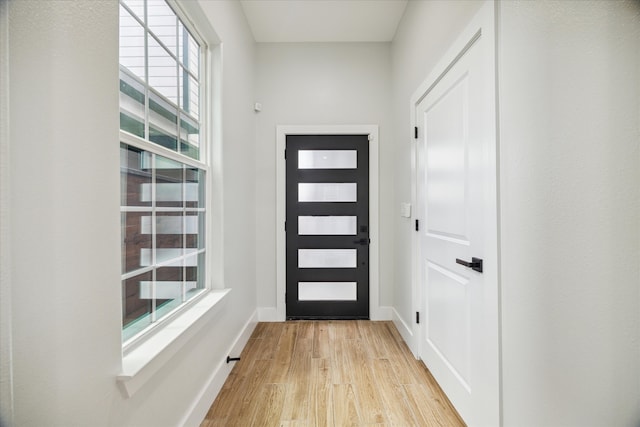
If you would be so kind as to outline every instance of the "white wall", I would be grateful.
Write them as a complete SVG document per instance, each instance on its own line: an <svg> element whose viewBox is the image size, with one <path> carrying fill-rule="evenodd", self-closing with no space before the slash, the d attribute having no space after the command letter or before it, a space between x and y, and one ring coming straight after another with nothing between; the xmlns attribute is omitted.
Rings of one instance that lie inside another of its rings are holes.
<svg viewBox="0 0 640 427"><path fill-rule="evenodd" d="M407 338L415 317L412 309L413 299L411 277L412 268L411 235L414 231L413 218L401 218L398 213L400 202L411 203L411 153L413 149L413 130L410 123L410 98L481 5L479 1L461 1L409 1L391 48L393 118L394 122L391 152L394 157L394 199L389 202L394 205L393 230L396 243L392 257L386 260L394 266L393 283L393 302L397 315L407 328L403 332Z"/></svg>
<svg viewBox="0 0 640 427"><path fill-rule="evenodd" d="M89 9L85 3L25 2L10 2L9 7L10 172L9 198L11 262L13 389L15 425L53 425L74 420L88 422L109 418L109 407L117 396L114 377L118 372L120 360L119 232L118 207L119 174L118 137L118 78L117 5L99 2Z"/></svg>
<svg viewBox="0 0 640 427"><path fill-rule="evenodd" d="M502 318L504 423L508 426L637 426L640 421L640 127L640 4L636 1L621 2L509 1L500 2L500 83L502 246Z"/></svg>
<svg viewBox="0 0 640 427"><path fill-rule="evenodd" d="M17 1L9 2L9 94L3 90L2 102L9 100L9 139L2 138L3 163L10 166L10 183L3 181L2 266L10 265L10 272L2 271L2 296L11 295L11 300L2 302L2 309L12 312L11 337L2 336L2 356L12 355L12 364L2 363L2 409L11 408L9 389L13 394L13 425L154 426L180 425L207 386L207 382L256 308L254 258L251 242L254 237L255 176L252 168L241 168L253 162L254 118L251 111L253 87L253 41L238 2L202 2L224 46L223 114L225 118L221 151L225 162L223 185L215 187L225 206L221 228L234 231L224 236L225 286L234 289L214 324L204 328L149 382L129 400L124 398L117 387L115 378L121 367L120 257L118 103L118 4L114 1ZM10 261L6 263L5 239L9 239Z"/></svg>
<svg viewBox="0 0 640 427"><path fill-rule="evenodd" d="M11 340L11 276L10 259L11 247L10 243L9 194L9 181L10 177L9 164L9 100L7 96L9 87L9 66L8 62L9 50L9 35L8 2L0 2L0 426L4 422L9 423L6 419L12 412L12 407Z"/></svg>
<svg viewBox="0 0 640 427"><path fill-rule="evenodd" d="M392 304L392 279L393 233L391 222L396 210L393 205L393 157L391 136L389 43L318 43L270 44L257 44L256 101L262 103L263 111L257 114L256 141L256 164L257 182L256 201L257 259L256 276L258 303L259 307L276 309L276 125L319 125L376 124L380 126L380 304L387 307Z"/></svg>

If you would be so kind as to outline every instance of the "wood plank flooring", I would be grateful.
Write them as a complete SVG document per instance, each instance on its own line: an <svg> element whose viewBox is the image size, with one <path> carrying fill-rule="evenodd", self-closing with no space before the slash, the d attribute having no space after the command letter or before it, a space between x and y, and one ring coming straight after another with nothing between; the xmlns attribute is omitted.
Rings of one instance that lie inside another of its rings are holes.
<svg viewBox="0 0 640 427"><path fill-rule="evenodd" d="M202 424L201 427L228 426L255 427L284 426L290 427L359 426L465 426L423 363L414 359L392 322L352 321L292 321L280 323L259 323Z"/></svg>

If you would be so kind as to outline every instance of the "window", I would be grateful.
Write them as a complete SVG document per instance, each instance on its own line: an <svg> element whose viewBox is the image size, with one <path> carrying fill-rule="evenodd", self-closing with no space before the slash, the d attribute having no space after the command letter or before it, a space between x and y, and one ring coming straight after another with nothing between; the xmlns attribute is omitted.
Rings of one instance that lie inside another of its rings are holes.
<svg viewBox="0 0 640 427"><path fill-rule="evenodd" d="M203 46L165 0L120 0L120 136L122 259L122 300L123 342L129 341L200 293L205 288L206 226L206 196L205 187L208 168L203 159L206 146L201 139L201 95L204 91L201 83Z"/></svg>

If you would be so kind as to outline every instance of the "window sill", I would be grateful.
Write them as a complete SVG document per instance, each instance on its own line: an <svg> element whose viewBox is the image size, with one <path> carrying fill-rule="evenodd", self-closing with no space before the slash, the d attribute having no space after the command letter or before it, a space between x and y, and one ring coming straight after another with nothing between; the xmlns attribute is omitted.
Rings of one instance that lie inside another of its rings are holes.
<svg viewBox="0 0 640 427"><path fill-rule="evenodd" d="M130 398L165 365L167 361L179 351L181 347L199 331L206 324L206 320L219 312L230 289L212 290L192 307L165 325L162 329L124 356L122 363L122 371L117 377L118 383L125 397Z"/></svg>

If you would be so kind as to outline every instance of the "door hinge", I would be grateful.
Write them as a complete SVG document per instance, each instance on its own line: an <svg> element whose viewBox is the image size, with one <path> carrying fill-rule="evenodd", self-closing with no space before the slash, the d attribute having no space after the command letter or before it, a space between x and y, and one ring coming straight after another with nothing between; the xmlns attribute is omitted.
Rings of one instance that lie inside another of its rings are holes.
<svg viewBox="0 0 640 427"><path fill-rule="evenodd" d="M415 231L419 231L419 220L417 219L415 219Z"/></svg>
<svg viewBox="0 0 640 427"><path fill-rule="evenodd" d="M416 127L418 126L414 127L414 138L417 139L418 139L418 127Z"/></svg>
<svg viewBox="0 0 640 427"><path fill-rule="evenodd" d="M416 312L416 323L419 324L420 322L420 313L418 312Z"/></svg>

